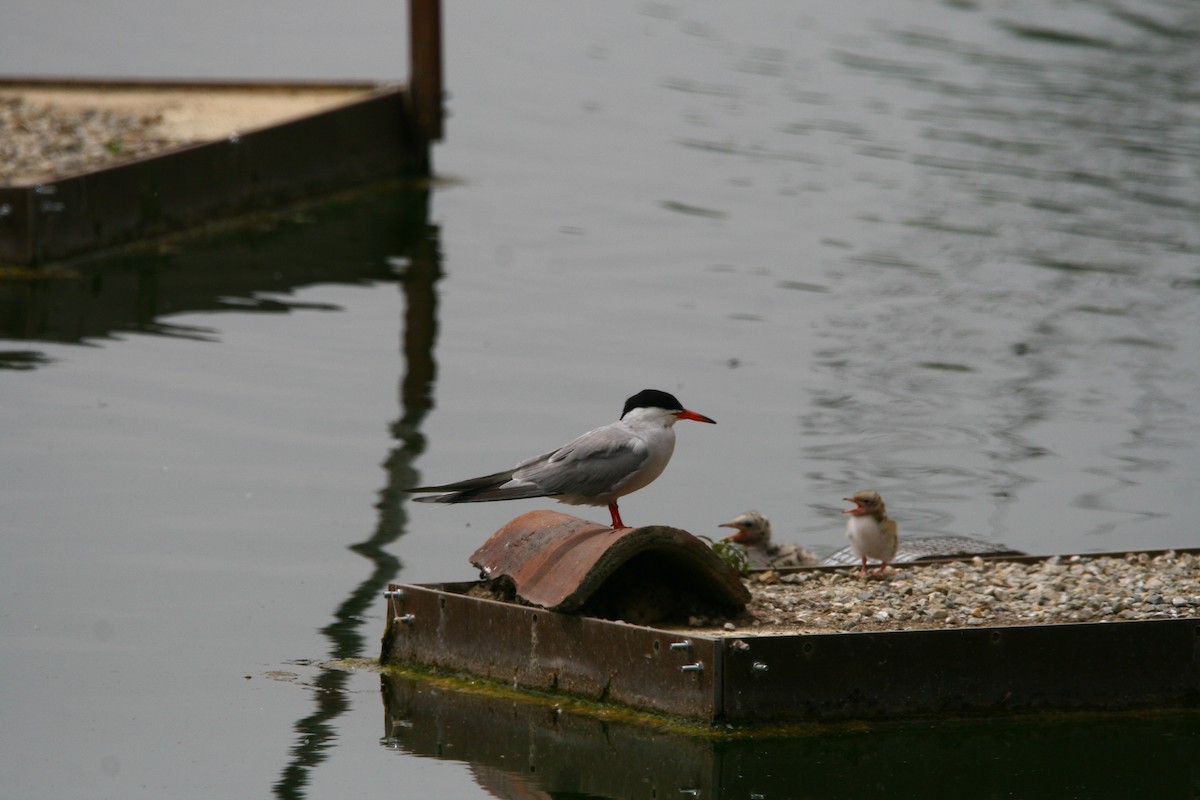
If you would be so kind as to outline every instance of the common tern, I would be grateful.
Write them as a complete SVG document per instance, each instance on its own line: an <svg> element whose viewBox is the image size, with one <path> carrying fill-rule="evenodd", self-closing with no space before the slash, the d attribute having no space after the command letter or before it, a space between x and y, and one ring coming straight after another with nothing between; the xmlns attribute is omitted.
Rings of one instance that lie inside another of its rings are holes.
<svg viewBox="0 0 1200 800"><path fill-rule="evenodd" d="M877 491L866 490L858 492L844 500L855 503L855 508L847 509L842 512L851 515L847 523L846 534L852 548L861 559L859 574L865 574L868 558L882 562L878 574L883 575L889 563L895 556L899 542L896 522L887 516L884 501Z"/></svg>
<svg viewBox="0 0 1200 800"><path fill-rule="evenodd" d="M792 543L782 544L773 543L771 524L765 516L756 511L747 511L718 526L736 529L736 533L729 535L726 539L743 545L746 549L751 569L809 566L817 564L818 558L811 550Z"/></svg>
<svg viewBox="0 0 1200 800"><path fill-rule="evenodd" d="M619 514L618 499L648 485L663 472L673 453L675 442L674 424L681 419L715 424L715 420L684 408L674 396L664 391L646 389L629 398L618 421L588 432L555 450L523 461L511 469L475 478L442 485L412 488L409 492L437 492L441 493L414 499L419 502L448 503L478 502L550 497L567 504L601 506L608 505L614 529L626 528Z"/></svg>

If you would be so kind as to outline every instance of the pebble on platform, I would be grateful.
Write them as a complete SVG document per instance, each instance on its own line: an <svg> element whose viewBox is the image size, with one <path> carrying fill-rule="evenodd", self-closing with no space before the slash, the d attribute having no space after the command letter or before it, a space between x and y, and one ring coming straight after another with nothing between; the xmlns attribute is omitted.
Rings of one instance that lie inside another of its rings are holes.
<svg viewBox="0 0 1200 800"><path fill-rule="evenodd" d="M1162 555L1132 554L1122 557L1059 556L1031 564L980 559L895 568L882 580L860 579L853 570L810 570L780 575L768 573L747 580L753 598L730 632L725 620L691 619L692 628L711 628L711 635L827 633L857 631L888 631L1190 618L1200 616L1200 555L1170 552Z"/></svg>
<svg viewBox="0 0 1200 800"><path fill-rule="evenodd" d="M0 97L0 184L5 186L49 180L55 176L67 175L148 155L186 143L187 139L172 138L162 128L162 114L144 113L125 113L103 108L75 109L30 102L20 97Z"/></svg>
<svg viewBox="0 0 1200 800"><path fill-rule="evenodd" d="M0 186L22 186L53 182L70 176L168 152L182 146L228 139L232 136L330 110L369 96L376 86L365 84L263 85L245 84L171 84L71 81L67 83L0 81Z"/></svg>

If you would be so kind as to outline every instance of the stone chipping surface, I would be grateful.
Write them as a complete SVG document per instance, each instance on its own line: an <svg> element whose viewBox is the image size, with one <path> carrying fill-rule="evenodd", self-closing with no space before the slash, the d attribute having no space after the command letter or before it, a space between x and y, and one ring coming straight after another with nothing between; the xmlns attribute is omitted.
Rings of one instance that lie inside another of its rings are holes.
<svg viewBox="0 0 1200 800"><path fill-rule="evenodd" d="M188 139L173 137L162 127L162 114L126 112L102 108L70 108L31 102L16 96L2 96L0 100L0 187L43 181L144 156L187 143Z"/></svg>
<svg viewBox="0 0 1200 800"><path fill-rule="evenodd" d="M808 570L787 574L762 573L746 580L753 596L745 614L733 621L691 618L691 628L710 628L713 635L781 634L911 630L1191 618L1200 618L1200 555L1171 552L1159 555L1131 554L1121 557L1056 556L1034 564L980 559L890 568L885 576L859 577L855 570Z"/></svg>
<svg viewBox="0 0 1200 800"><path fill-rule="evenodd" d="M46 184L75 174L165 152L184 145L228 139L234 142L239 134L339 107L390 86L386 84L208 85L128 84L103 82L73 84L0 82L0 186Z"/></svg>

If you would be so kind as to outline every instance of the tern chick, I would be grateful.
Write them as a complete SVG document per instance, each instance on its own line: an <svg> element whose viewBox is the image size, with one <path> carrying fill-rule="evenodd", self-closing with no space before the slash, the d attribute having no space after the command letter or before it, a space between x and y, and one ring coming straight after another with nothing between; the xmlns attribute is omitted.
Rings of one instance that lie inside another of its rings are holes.
<svg viewBox="0 0 1200 800"><path fill-rule="evenodd" d="M884 501L877 491L868 490L858 492L844 500L855 503L855 508L847 509L842 512L851 515L847 522L846 533L852 548L861 559L859 574L865 575L868 558L882 562L877 574L883 575L896 553L899 542L896 522L887 516Z"/></svg>
<svg viewBox="0 0 1200 800"><path fill-rule="evenodd" d="M758 511L747 511L737 516L730 521L718 527L734 528L737 532L724 538L742 545L746 548L751 569L794 567L815 565L818 560L816 555L810 550L795 544L776 544L771 541L772 532L769 520Z"/></svg>

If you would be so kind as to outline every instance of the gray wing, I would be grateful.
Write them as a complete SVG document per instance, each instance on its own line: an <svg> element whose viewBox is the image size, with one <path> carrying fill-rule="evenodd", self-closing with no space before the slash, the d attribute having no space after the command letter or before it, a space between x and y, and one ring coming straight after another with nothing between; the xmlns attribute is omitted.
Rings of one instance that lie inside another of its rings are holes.
<svg viewBox="0 0 1200 800"><path fill-rule="evenodd" d="M594 496L610 492L639 470L648 458L648 449L642 440L613 425L609 425L586 433L548 455L522 462L513 472L513 479L531 483L540 488L545 495L575 495Z"/></svg>
<svg viewBox="0 0 1200 800"><path fill-rule="evenodd" d="M442 485L409 488L405 491L412 493L429 492L441 492L441 493L413 499L417 502L440 503L480 502L497 500L518 499L545 496L534 486L526 484L513 487L501 488L512 479L513 470L507 470L493 474Z"/></svg>

